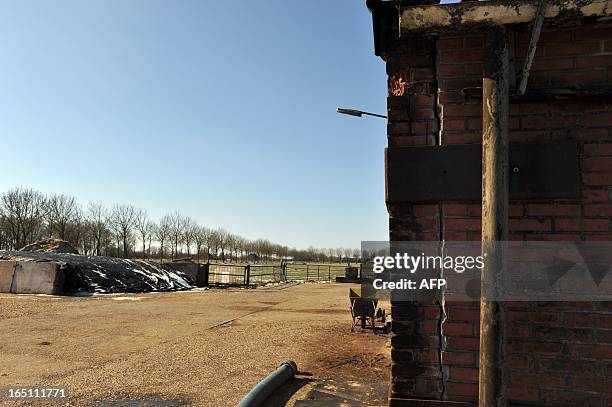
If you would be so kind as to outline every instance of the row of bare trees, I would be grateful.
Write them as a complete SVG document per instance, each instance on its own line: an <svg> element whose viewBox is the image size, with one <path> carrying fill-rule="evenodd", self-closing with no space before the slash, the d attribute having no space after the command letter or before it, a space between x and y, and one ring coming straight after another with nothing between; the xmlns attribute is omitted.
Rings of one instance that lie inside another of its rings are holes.
<svg viewBox="0 0 612 407"><path fill-rule="evenodd" d="M0 194L0 250L16 250L41 238L53 237L68 241L83 255L103 255L127 258L133 257L166 259L170 258L193 257L199 259L216 259L238 261L267 261L285 259L301 261L337 261L358 258L360 250L342 248L316 249L312 247L305 250L291 248L262 239L250 240L229 232L222 228L213 229L199 225L192 218L177 211L163 216L157 222L150 218L145 210L129 205L116 205L110 208L99 202L90 202L83 208L74 197L62 194L45 195L32 189L15 188Z"/></svg>

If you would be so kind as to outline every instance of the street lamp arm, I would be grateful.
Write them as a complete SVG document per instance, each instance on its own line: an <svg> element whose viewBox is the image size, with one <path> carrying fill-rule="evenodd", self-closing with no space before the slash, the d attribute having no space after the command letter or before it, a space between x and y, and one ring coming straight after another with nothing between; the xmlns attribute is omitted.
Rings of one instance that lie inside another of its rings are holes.
<svg viewBox="0 0 612 407"><path fill-rule="evenodd" d="M388 116L379 114L362 111L358 110L341 108L337 108L337 113L339 113L358 117L362 117L362 115L366 115L383 118L388 118L386 117Z"/></svg>

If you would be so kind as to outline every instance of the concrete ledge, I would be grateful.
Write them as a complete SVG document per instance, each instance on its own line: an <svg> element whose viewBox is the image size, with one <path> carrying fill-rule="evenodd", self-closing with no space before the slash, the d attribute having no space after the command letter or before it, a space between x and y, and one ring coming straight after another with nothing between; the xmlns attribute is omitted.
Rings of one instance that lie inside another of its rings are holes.
<svg viewBox="0 0 612 407"><path fill-rule="evenodd" d="M15 261L8 260L6 261L0 261L0 293L10 293L14 275L15 269L17 262Z"/></svg>
<svg viewBox="0 0 612 407"><path fill-rule="evenodd" d="M51 262L19 261L15 266L11 289L10 292L17 294L48 294L53 295L62 294L64 290L65 274L65 270L60 264Z"/></svg>
<svg viewBox="0 0 612 407"><path fill-rule="evenodd" d="M472 2L421 6L403 6L400 13L400 34L438 32L446 30L454 32L462 27L473 28L480 25L529 23L534 20L539 4L538 0L507 0L501 1ZM546 8L545 15L545 20L554 20L558 22L566 20L578 20L584 18L589 18L599 20L608 20L612 11L610 0L550 0Z"/></svg>

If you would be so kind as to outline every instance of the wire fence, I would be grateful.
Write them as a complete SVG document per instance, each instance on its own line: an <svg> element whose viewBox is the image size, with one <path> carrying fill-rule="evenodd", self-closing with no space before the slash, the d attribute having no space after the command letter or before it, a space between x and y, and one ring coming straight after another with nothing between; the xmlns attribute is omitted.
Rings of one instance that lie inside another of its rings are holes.
<svg viewBox="0 0 612 407"><path fill-rule="evenodd" d="M337 277L344 277L347 273L347 265L343 264L296 264L292 263L280 265L261 265L219 264L210 263L212 264L201 265L208 268L208 285L227 286L242 286L257 285L269 283L276 283L286 281L335 281ZM359 266L351 266L354 269Z"/></svg>

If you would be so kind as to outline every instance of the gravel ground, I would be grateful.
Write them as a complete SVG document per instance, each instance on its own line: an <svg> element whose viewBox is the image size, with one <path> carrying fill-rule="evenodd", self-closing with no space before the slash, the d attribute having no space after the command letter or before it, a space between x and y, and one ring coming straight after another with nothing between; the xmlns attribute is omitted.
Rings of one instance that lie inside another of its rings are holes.
<svg viewBox="0 0 612 407"><path fill-rule="evenodd" d="M368 382L386 382L390 365L386 337L369 333L351 333L347 284L304 284L291 287L155 293L85 298L0 294L0 386L67 386L71 395L65 405L79 406L118 400L161 400L158 405L172 405L171 400L181 400L185 405L208 406L234 406L251 388L284 360L293 359L305 375L286 391L292 392L281 399L286 400L295 392L293 399L304 393L309 384L320 378Z"/></svg>

